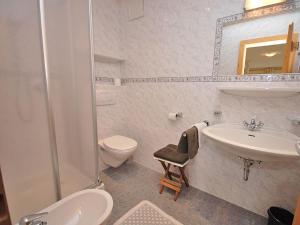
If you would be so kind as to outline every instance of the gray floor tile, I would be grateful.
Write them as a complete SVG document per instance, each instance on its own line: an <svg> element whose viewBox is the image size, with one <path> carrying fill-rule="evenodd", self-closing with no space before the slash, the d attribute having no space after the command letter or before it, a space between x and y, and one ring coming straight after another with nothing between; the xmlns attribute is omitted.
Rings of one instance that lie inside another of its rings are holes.
<svg viewBox="0 0 300 225"><path fill-rule="evenodd" d="M173 201L174 193L173 191L166 189L163 194L159 195L159 184L158 184L161 174L151 170L133 162L128 162L117 168L109 168L103 171L101 175L107 191L110 192L114 200L114 207L110 218L108 224L112 224L129 210L143 200L148 200L155 204L167 213L185 225L263 225L267 224L266 218L260 216L227 202L223 200L192 187L184 188L179 198L176 202Z"/></svg>

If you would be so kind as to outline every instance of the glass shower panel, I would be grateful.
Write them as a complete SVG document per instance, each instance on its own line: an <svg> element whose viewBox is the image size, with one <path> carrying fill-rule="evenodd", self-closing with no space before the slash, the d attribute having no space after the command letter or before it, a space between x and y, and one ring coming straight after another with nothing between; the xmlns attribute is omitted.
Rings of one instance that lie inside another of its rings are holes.
<svg viewBox="0 0 300 225"><path fill-rule="evenodd" d="M51 204L56 201L56 196L51 155L46 99L46 89L44 83L45 76L43 66L42 58L41 37L38 5L36 0L28 0L24 1L14 0L0 0L0 100L1 104L0 123L0 162L9 208L13 225L17 222L21 216L35 212Z"/></svg>
<svg viewBox="0 0 300 225"><path fill-rule="evenodd" d="M51 95L54 113L59 161L62 196L65 196L94 184L96 180L96 169L95 142L95 137L93 127L92 85L91 54L89 34L89 1L75 0L53 0L49 1L45 1L45 10L48 56Z"/></svg>

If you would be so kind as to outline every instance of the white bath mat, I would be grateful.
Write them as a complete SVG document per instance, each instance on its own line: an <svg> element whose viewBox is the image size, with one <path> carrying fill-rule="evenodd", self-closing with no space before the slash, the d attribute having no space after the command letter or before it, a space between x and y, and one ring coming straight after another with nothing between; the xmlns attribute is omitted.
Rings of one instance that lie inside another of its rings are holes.
<svg viewBox="0 0 300 225"><path fill-rule="evenodd" d="M144 200L130 210L116 222L115 221L114 225L183 225L183 224L179 222L172 217L167 214L155 205L148 201Z"/></svg>

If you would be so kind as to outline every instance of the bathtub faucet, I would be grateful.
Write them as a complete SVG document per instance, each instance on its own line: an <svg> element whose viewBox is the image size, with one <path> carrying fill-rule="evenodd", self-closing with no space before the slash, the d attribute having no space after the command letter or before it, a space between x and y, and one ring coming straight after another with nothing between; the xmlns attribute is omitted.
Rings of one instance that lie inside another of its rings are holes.
<svg viewBox="0 0 300 225"><path fill-rule="evenodd" d="M260 130L264 125L265 124L260 121L259 120L258 124L254 118L252 119L251 120L249 124L247 121L243 121L243 123L244 127L251 131L253 131Z"/></svg>
<svg viewBox="0 0 300 225"><path fill-rule="evenodd" d="M27 215L21 218L19 222L19 225L45 225L48 223L45 221L39 220L43 217L49 213L45 212L42 212L44 213L39 213L35 214Z"/></svg>

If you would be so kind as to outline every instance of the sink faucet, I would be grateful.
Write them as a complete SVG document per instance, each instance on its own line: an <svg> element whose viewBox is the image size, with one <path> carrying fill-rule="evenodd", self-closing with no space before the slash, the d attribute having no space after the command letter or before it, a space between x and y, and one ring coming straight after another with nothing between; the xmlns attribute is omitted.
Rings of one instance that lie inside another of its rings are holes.
<svg viewBox="0 0 300 225"><path fill-rule="evenodd" d="M19 225L45 225L48 223L45 221L40 220L42 217L48 214L47 212L42 212L44 213L39 213L35 214L27 215L21 218L19 222Z"/></svg>
<svg viewBox="0 0 300 225"><path fill-rule="evenodd" d="M256 131L261 129L264 125L265 124L260 121L257 123L255 119L253 117L250 122L250 123L246 121L243 121L243 123L244 127L251 131Z"/></svg>

